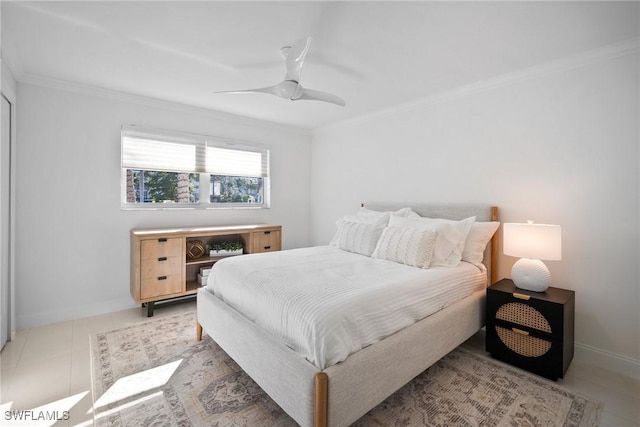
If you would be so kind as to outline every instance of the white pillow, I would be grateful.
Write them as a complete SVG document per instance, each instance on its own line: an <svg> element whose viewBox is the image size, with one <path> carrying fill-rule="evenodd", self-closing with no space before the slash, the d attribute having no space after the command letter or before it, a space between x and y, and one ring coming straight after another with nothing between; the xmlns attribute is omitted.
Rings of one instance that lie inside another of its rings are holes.
<svg viewBox="0 0 640 427"><path fill-rule="evenodd" d="M340 218L336 221L337 230L330 242L329 245L334 246L338 246L338 240L340 236L341 227L345 222L356 223L370 224L382 227L386 226L388 222L390 217L390 213L385 213L384 215L378 216L369 216L347 215Z"/></svg>
<svg viewBox="0 0 640 427"><path fill-rule="evenodd" d="M399 227L389 226L384 229L371 258L376 258L383 259L421 268L428 268L430 264L437 238L437 232L433 229L426 228L422 229L405 227Z"/></svg>
<svg viewBox="0 0 640 427"><path fill-rule="evenodd" d="M341 224L338 231L337 245L340 249L368 256L371 256L385 227L380 225L361 222L344 221Z"/></svg>
<svg viewBox="0 0 640 427"><path fill-rule="evenodd" d="M389 219L389 216L396 216L405 217L409 216L412 212L411 208L408 207L399 209L395 211L379 211L371 210L365 207L360 207L356 214L358 217L367 218L372 220L376 220L380 219L385 218Z"/></svg>
<svg viewBox="0 0 640 427"><path fill-rule="evenodd" d="M344 221L355 222L368 223L385 226L387 225L391 216L408 216L412 214L418 216L409 207L400 209L394 212L388 211L383 212L371 210L365 207L361 207L355 215L347 215L340 218L335 222L338 229L328 244L334 246L338 246L339 230L341 225Z"/></svg>
<svg viewBox="0 0 640 427"><path fill-rule="evenodd" d="M431 267L442 266L450 267L457 266L461 260L466 238L475 220L475 216L459 221L428 217L412 218L390 217L389 226L396 226L416 228L428 228L437 230L437 238L435 247L430 265Z"/></svg>
<svg viewBox="0 0 640 427"><path fill-rule="evenodd" d="M498 229L500 222L494 221L490 222L477 222L473 223L466 240L464 250L462 254L462 260L473 264L479 267L482 266L482 261L484 256L484 252L488 243Z"/></svg>

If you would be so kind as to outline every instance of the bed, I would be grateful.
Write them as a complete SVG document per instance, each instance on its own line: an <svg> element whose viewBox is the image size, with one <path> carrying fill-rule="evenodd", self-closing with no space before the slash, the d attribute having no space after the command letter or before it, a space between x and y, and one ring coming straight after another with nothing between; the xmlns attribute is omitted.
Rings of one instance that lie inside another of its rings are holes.
<svg viewBox="0 0 640 427"><path fill-rule="evenodd" d="M299 265L328 263L345 268L344 276L349 278L349 289L355 292L351 304L360 297L357 291L369 280L377 280L363 273L370 270L368 262L377 262L373 276L397 276L404 279L403 286L413 291L418 288L414 282L426 274L439 275L447 268L430 268L418 273L407 273L386 260L358 260L365 255L342 254L334 246L286 251L280 253L245 256L226 263L218 277L197 293L197 337L201 340L203 329L288 414L301 426L346 426L352 423L478 331L484 324L485 285L495 282L498 240L493 237L482 254L482 263L470 264L463 262L451 272L466 270L473 284L467 294L454 296L438 302L427 313L414 311L429 304L415 304L392 331L386 330L355 344L351 338L337 340L348 345L339 346L336 354L322 350L328 347L324 341L336 327L314 328L309 342L299 341L294 332L291 339L284 339L270 328L273 319L268 312L259 315L255 301L244 308L238 302L247 300L252 288L243 288L245 282L253 282L260 302L269 305L285 304L268 298L275 292L265 286L282 279L286 268L292 269L287 275L302 277ZM488 205L467 204L463 205L410 205L412 215L453 220L475 217L474 224L498 222L497 208ZM366 204L369 212L402 212L408 205ZM358 319L367 314L358 312L360 305L375 307L375 300L388 301L389 293L361 297L370 299L352 309ZM304 284L310 289L325 278L313 273ZM239 276L234 285L226 288L216 284L232 281L234 268ZM332 310L311 310L313 315L330 317ZM287 326L303 323L293 319L283 319ZM291 305L286 305L285 313L300 311ZM422 301L423 296L412 294L411 301ZM384 318L376 322L382 325L393 323ZM301 295L285 297L289 304ZM435 262L435 251L433 257L425 262ZM477 280L479 270L483 281ZM429 232L421 235L428 240ZM407 322L407 316L417 318ZM317 301L320 294L311 297ZM322 289L322 296L329 293ZM264 286L263 295L258 292Z"/></svg>

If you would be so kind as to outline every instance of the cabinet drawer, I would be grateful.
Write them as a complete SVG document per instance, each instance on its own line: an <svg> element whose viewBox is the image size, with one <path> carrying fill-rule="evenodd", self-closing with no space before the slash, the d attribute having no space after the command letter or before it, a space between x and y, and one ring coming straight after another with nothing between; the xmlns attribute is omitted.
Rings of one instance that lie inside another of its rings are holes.
<svg viewBox="0 0 640 427"><path fill-rule="evenodd" d="M179 257L182 255L182 251L184 244L182 238L157 238L150 240L145 240L141 242L141 259L152 259L162 257Z"/></svg>
<svg viewBox="0 0 640 427"><path fill-rule="evenodd" d="M498 307L495 316L496 319L527 327L550 334L553 332L549 321L545 318L541 312L529 305L519 302L508 302Z"/></svg>
<svg viewBox="0 0 640 427"><path fill-rule="evenodd" d="M553 380L563 376L571 357L566 352L565 343L533 335L517 327L505 327L498 325L487 325L486 340L486 349L495 358ZM569 357L565 364L565 357Z"/></svg>
<svg viewBox="0 0 640 427"><path fill-rule="evenodd" d="M271 231L267 230L268 231L254 232L253 235L253 245L252 252L264 252L279 251L281 248L281 238L279 230L275 230Z"/></svg>
<svg viewBox="0 0 640 427"><path fill-rule="evenodd" d="M508 348L521 356L533 358L543 356L549 352L553 342L546 339L534 336L520 329L514 327L508 328L496 325L495 327L495 331L500 341Z"/></svg>
<svg viewBox="0 0 640 427"><path fill-rule="evenodd" d="M182 283L183 283L181 275L170 275L166 276L163 275L154 277L141 280L141 299L153 298L168 295L180 293L183 289Z"/></svg>
<svg viewBox="0 0 640 427"><path fill-rule="evenodd" d="M489 287L487 303L487 323L491 325L500 324L506 327L512 326L529 332L540 337L562 341L564 337L563 323L564 315L564 309L563 305L537 299L523 299L510 293L494 292Z"/></svg>
<svg viewBox="0 0 640 427"><path fill-rule="evenodd" d="M176 257L161 257L143 260L141 264L141 278L144 279L153 278L161 276L177 275L181 275L182 262L182 258L178 256Z"/></svg>

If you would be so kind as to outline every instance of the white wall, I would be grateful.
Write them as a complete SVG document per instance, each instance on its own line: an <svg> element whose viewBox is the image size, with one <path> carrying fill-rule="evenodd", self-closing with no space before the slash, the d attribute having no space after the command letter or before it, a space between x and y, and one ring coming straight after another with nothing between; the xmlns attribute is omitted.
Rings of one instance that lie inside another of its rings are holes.
<svg viewBox="0 0 640 427"><path fill-rule="evenodd" d="M3 293L1 298L7 298L7 301L2 301L3 309L8 308L8 313L4 314L1 320L3 328L7 328L11 337L14 337L17 327L16 323L15 304L15 271L14 267L15 259L14 255L15 247L15 231L11 225L15 216L15 208L12 194L15 190L15 169L10 166L8 174L5 172L2 179L9 179L8 187L9 193L4 192L2 195L2 202L4 210L8 205L8 210L5 210L5 215L8 211L8 218L5 218L8 224L9 229L3 228L0 232L0 237L3 242L3 247L8 248L8 254L2 254L3 264L0 270L2 270L2 280L8 280L8 287L3 289ZM2 146L5 156L8 149L10 159L8 163L12 163L15 156L16 126L15 113L17 93L15 80L11 70L5 61L0 58L0 93L5 96L11 104L11 142L10 147ZM4 246L7 241L9 246ZM7 159L3 159L3 165L4 163ZM3 181L3 186L7 183Z"/></svg>
<svg viewBox="0 0 640 427"><path fill-rule="evenodd" d="M353 213L362 201L411 202L485 202L498 205L503 222L522 222L529 219L542 223L560 224L563 228L563 261L547 262L552 274L553 286L576 290L576 350L615 360L640 372L640 289L638 264L640 260L639 223L639 87L638 52L636 48L620 56L603 52L603 57L564 61L443 95L403 109L317 130L313 135L312 162L311 240L313 244L325 244L335 231L334 220L346 213ZM502 256L500 277L508 277L515 258Z"/></svg>
<svg viewBox="0 0 640 427"><path fill-rule="evenodd" d="M154 101L111 92L86 90L80 87L61 87L19 82L18 87L17 200L16 249L17 315L18 327L22 328L135 306L129 294L129 230L133 228L227 224L262 222L283 224L283 248L306 246L309 242L309 176L310 136L308 132L220 114L211 111ZM272 208L267 210L238 210L124 211L120 209L120 129L125 123L175 131L242 139L266 144L271 150Z"/></svg>

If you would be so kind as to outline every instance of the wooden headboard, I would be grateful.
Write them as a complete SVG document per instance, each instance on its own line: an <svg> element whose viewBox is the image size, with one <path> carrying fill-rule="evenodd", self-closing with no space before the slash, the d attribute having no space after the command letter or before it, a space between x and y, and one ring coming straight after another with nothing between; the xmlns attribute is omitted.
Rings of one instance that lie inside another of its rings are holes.
<svg viewBox="0 0 640 427"><path fill-rule="evenodd" d="M461 220L475 215L477 221L499 221L498 211L498 207L485 204L411 204L376 202L369 202L360 205L369 209L380 211L394 211L402 208L409 207L415 212L422 216L434 218L440 218L456 220ZM488 282L487 287L497 281L498 267L497 269L498 253L498 240L496 232L487 247L484 254L483 262L487 268Z"/></svg>

